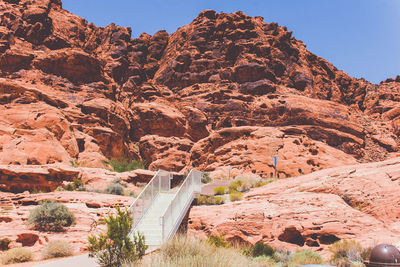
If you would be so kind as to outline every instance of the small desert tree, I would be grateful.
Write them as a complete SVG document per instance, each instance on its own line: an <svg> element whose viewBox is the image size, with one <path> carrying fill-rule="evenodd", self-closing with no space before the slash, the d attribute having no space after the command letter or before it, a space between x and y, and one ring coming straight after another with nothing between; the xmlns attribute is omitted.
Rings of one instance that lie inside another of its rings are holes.
<svg viewBox="0 0 400 267"><path fill-rule="evenodd" d="M145 237L141 234L133 235L133 241L129 236L133 223L131 215L127 210L123 211L118 207L116 207L117 213L115 217L111 215L104 220L107 225L107 233L102 233L97 237L93 235L88 237L89 244L88 247L90 257L95 257L99 265L103 266L112 267L122 266L122 264L136 262L142 258L145 252L148 247L145 243Z"/></svg>

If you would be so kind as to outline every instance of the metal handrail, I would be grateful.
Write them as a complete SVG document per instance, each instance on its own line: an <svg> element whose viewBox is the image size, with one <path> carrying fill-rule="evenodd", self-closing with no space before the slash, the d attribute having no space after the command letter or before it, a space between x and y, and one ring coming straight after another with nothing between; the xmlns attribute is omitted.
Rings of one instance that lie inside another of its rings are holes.
<svg viewBox="0 0 400 267"><path fill-rule="evenodd" d="M149 208L150 208L152 204L159 194L161 192L162 184L161 174L168 174L169 179L168 183L168 187L167 190L171 189L170 188L170 184L171 176L169 172L161 170L158 170L157 172L150 181L144 188L128 209L132 214L134 221L133 219L132 232L136 226L144 216ZM142 203L141 207L142 209L140 217L136 221L135 214L135 208L141 199ZM146 208L144 208L144 204L146 195L146 193L148 193L151 192L151 196L150 203ZM156 181L158 181L158 189L157 194L155 197L153 193L154 187L154 185Z"/></svg>
<svg viewBox="0 0 400 267"><path fill-rule="evenodd" d="M160 216L162 224L162 240L164 241L168 239L173 231L175 230L177 222L181 220L182 214L182 213L187 211L188 205L190 205L193 198L194 193L201 190L201 180L202 172L192 169L184 181L179 188L175 196L172 200L168 208L162 216ZM166 228L165 221L165 217L169 212L172 218L172 210L174 206L175 202L179 203L181 209L177 217L171 224L171 229L167 230L169 232L165 233ZM184 203L182 208L182 201L179 201L185 191L189 190L189 186L195 187L189 192L186 193L191 194L187 198L186 203ZM195 180L197 173L199 182ZM195 186L199 186L196 188Z"/></svg>

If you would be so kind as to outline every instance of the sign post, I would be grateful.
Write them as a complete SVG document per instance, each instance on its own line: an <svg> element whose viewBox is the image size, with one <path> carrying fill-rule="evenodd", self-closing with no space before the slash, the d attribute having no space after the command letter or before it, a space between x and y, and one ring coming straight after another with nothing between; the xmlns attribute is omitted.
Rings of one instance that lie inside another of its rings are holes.
<svg viewBox="0 0 400 267"><path fill-rule="evenodd" d="M276 172L278 161L278 156L274 156L273 159L273 164L275 172L275 180L277 177L277 172Z"/></svg>

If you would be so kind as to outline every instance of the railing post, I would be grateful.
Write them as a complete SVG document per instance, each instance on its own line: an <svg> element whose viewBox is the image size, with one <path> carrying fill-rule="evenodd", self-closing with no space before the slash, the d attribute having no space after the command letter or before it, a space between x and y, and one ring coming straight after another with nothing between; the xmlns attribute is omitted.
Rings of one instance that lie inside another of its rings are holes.
<svg viewBox="0 0 400 267"><path fill-rule="evenodd" d="M151 202L153 202L154 194L154 190L153 186L154 188L154 184L152 181L151 188Z"/></svg>
<svg viewBox="0 0 400 267"><path fill-rule="evenodd" d="M161 193L161 184L162 182L159 176L157 176L157 177L159 181L159 193Z"/></svg>
<svg viewBox="0 0 400 267"><path fill-rule="evenodd" d="M171 188L171 185L172 175L170 171L168 176L169 180L169 185L168 190L172 189Z"/></svg>

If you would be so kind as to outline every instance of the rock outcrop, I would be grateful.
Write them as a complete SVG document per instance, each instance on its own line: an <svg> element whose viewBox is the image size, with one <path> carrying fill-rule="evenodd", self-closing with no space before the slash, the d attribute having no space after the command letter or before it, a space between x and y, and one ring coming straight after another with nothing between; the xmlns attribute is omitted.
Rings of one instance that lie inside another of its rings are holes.
<svg viewBox="0 0 400 267"><path fill-rule="evenodd" d="M87 252L87 236L91 234L97 234L106 230L106 226L103 220L110 214L114 214L114 206L129 206L134 199L130 197L119 196L106 194L101 194L90 192L59 192L35 194L26 193L18 194L0 193L0 224L1 238L7 238L12 241L9 247L19 247L23 246L34 252L35 259L39 260L41 256L41 251L51 240L62 240L72 244L75 253L80 253ZM54 200L62 203L76 216L76 222L71 226L66 228L64 232L41 232L34 229L33 226L27 223L27 219L30 213L40 202L47 200Z"/></svg>
<svg viewBox="0 0 400 267"><path fill-rule="evenodd" d="M308 248L327 252L326 248L333 243L341 239L354 239L360 242L365 246L372 246L376 243L382 242L400 244L399 231L400 206L398 202L400 195L398 188L400 175L400 159L396 158L382 162L332 168L293 178L284 179L250 191L244 195L244 200L230 203L219 206L196 206L191 209L188 226L190 234L203 237L215 233L223 234L229 240L253 244L260 240L271 244L276 247L291 249Z"/></svg>
<svg viewBox="0 0 400 267"><path fill-rule="evenodd" d="M161 168L184 172L187 165L212 170L229 165L244 171L250 171L269 176L272 155L278 154L284 164L279 167L280 177L297 175L328 167L386 159L398 153L399 131L396 91L399 83L396 79L389 79L380 85L373 85L363 79L354 79L306 49L306 45L293 37L291 32L275 23L265 23L262 17L250 17L241 12L228 14L205 10L189 24L170 34L160 31L153 35L143 34L132 40L131 29L112 24L102 29L63 9L60 1L50 0L30 1L0 1L0 99L2 117L0 121L0 164L42 165L75 160L88 167L101 167L103 159L118 158L145 159L151 169ZM254 127L252 138L257 145L240 146L236 143L247 139L249 132L237 131L238 127ZM305 165L301 159L305 155L309 161L312 155L324 155L324 160ZM218 142L215 135L236 131L234 140L223 135ZM245 158L245 154L257 153L259 148L263 157ZM300 140L314 145L306 149ZM291 146L289 153L281 148ZM273 126L274 131L262 130Z"/></svg>

